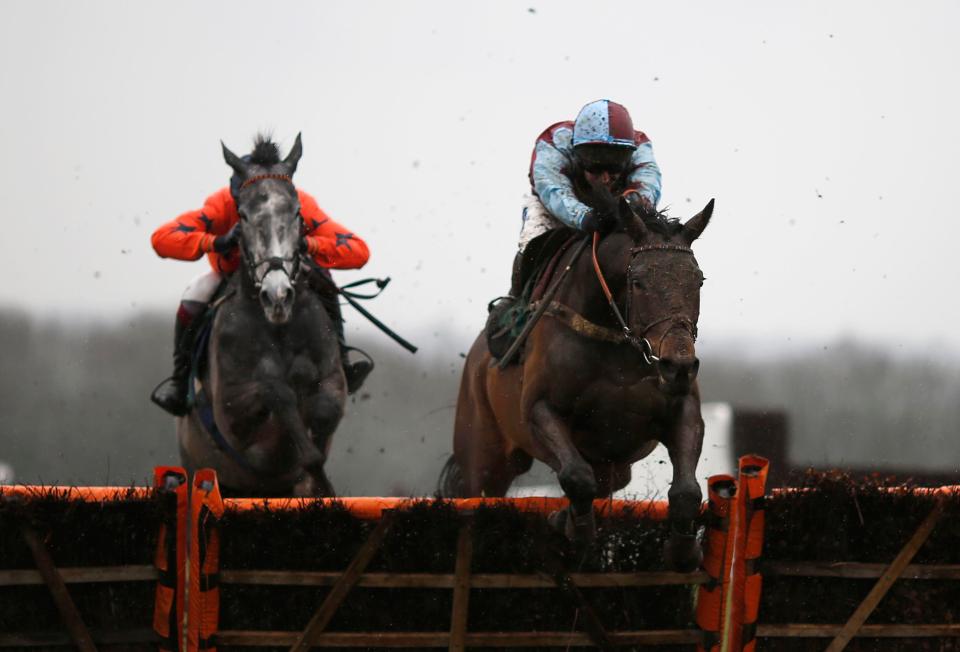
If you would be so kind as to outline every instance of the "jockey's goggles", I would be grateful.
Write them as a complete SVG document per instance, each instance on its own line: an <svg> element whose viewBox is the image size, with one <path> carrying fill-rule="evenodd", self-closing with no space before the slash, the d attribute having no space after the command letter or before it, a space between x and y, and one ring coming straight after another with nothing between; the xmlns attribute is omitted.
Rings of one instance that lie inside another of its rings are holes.
<svg viewBox="0 0 960 652"><path fill-rule="evenodd" d="M623 174L626 166L621 164L599 163L588 163L583 165L583 169L590 174L595 175L606 173L610 174L611 176Z"/></svg>

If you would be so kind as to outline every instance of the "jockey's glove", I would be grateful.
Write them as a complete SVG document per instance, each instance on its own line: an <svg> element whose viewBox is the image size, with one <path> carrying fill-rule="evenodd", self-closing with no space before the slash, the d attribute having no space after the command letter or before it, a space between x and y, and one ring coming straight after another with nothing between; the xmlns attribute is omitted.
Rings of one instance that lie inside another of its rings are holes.
<svg viewBox="0 0 960 652"><path fill-rule="evenodd" d="M608 212L595 209L591 209L584 216L579 227L585 232L591 234L597 232L604 234L615 228L617 222L616 217Z"/></svg>
<svg viewBox="0 0 960 652"><path fill-rule="evenodd" d="M213 250L217 253L222 254L226 254L232 250L238 245L241 234L239 222L237 223L225 234L216 237L213 242Z"/></svg>

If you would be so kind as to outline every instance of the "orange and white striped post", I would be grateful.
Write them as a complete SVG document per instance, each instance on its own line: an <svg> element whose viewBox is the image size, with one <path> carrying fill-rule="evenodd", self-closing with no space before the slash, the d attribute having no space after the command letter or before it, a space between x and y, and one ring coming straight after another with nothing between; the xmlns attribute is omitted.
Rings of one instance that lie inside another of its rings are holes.
<svg viewBox="0 0 960 652"><path fill-rule="evenodd" d="M762 554L765 521L764 500L769 464L767 459L753 455L740 457L739 464L740 487L741 495L740 500L743 504L745 541L744 554L744 584L742 624L742 649L746 652L754 652L756 645L756 631L762 587L762 577L757 568L757 563Z"/></svg>
<svg viewBox="0 0 960 652"><path fill-rule="evenodd" d="M730 629L725 626L725 614L729 611L724 607L729 601L731 588L730 583L735 546L733 521L736 515L737 482L732 475L716 475L708 479L708 494L707 521L703 567L711 581L699 586L696 613L697 626L704 632L704 642L697 647L700 652L718 652L725 648L723 636Z"/></svg>
<svg viewBox="0 0 960 652"><path fill-rule="evenodd" d="M200 469L194 473L190 506L190 553L187 631L187 652L215 652L216 648L213 636L217 632L219 621L219 602L220 522L224 510L216 474L213 469Z"/></svg>
<svg viewBox="0 0 960 652"><path fill-rule="evenodd" d="M187 472L181 467L160 466L154 469L154 487L160 493L163 511L154 563L159 575L156 586L153 628L161 640L159 648L162 652L179 652L182 648L182 626L185 608L186 529L187 525L188 495Z"/></svg>

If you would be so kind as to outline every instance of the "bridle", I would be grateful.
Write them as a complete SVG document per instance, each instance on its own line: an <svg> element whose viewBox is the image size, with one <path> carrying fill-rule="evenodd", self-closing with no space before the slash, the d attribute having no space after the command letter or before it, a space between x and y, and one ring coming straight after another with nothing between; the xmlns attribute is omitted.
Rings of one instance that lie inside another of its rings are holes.
<svg viewBox="0 0 960 652"><path fill-rule="evenodd" d="M598 233L594 233L592 247L593 265L602 289L621 328L624 339L641 353L646 363L651 366L660 361L660 357L654 354L654 348L646 335L655 327L665 322L671 322L670 326L663 331L657 345L657 352L661 349L663 340L670 331L677 327L686 330L696 342L698 332L696 324L684 315L672 314L645 325L638 336L628 325L631 313L631 292L628 286L625 309L626 321L617 304L602 273L597 255L597 249L600 237ZM630 249L630 259L627 269L627 282L632 276L632 268L637 257L642 253L650 251L668 251L693 255L693 250L685 246L665 243L636 246Z"/></svg>
<svg viewBox="0 0 960 652"><path fill-rule="evenodd" d="M254 259L247 248L245 241L241 238L242 259L250 278L253 282L256 290L260 290L266 275L275 270L281 270L288 278L292 286L295 284L299 276L301 268L301 253L299 247L294 251L292 256L284 257L274 256L259 260ZM244 181L240 186L241 190L254 183L264 180L275 180L284 181L294 185L290 176L281 174L263 174L254 176ZM301 238L305 229L305 225L302 215L298 212L298 217L301 229ZM266 265L266 268L259 276L257 270ZM291 264L291 272L287 271L286 264Z"/></svg>

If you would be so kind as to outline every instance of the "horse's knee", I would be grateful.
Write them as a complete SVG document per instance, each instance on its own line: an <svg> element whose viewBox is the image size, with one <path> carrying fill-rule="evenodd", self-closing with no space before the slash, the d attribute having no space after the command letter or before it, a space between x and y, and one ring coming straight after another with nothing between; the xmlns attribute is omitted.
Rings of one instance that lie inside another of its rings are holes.
<svg viewBox="0 0 960 652"><path fill-rule="evenodd" d="M308 420L311 431L315 437L325 437L333 433L345 414L345 409L343 403L328 395L318 395L310 404L308 412Z"/></svg>
<svg viewBox="0 0 960 652"><path fill-rule="evenodd" d="M592 500L597 494L597 483L595 475L591 467L585 463L565 465L558 473L558 479L565 494L572 500Z"/></svg>

